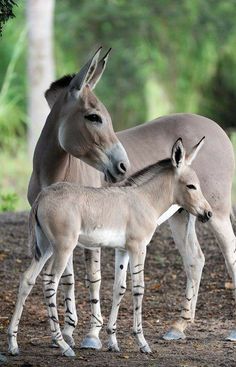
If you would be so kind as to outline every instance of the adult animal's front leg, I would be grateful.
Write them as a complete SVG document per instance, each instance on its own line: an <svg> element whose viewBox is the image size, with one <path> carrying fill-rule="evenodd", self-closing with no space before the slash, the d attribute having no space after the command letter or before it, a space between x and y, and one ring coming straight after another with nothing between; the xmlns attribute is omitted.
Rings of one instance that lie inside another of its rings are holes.
<svg viewBox="0 0 236 367"><path fill-rule="evenodd" d="M116 249L115 260L115 277L113 289L112 309L111 311L107 329L107 332L109 337L108 346L108 350L118 352L119 348L116 336L116 325L119 308L121 302L126 290L127 269L129 261L129 256L127 251Z"/></svg>
<svg viewBox="0 0 236 367"><path fill-rule="evenodd" d="M100 296L101 274L101 249L98 248L93 250L84 250L85 255L86 275L85 281L88 288L89 288L90 298L91 312L90 327L89 331L84 339L81 344L81 348L92 349L96 349L98 350L102 348L102 344L99 338L99 334L103 324L103 319L101 314L100 303Z"/></svg>
<svg viewBox="0 0 236 367"><path fill-rule="evenodd" d="M175 243L182 257L187 277L187 282L185 295L180 317L173 325L169 331L167 331L163 337L166 340L174 340L186 338L184 331L189 323L194 321L196 305L203 266L204 268L205 259L196 236L195 225L196 218L184 211L181 212L174 215L169 221Z"/></svg>

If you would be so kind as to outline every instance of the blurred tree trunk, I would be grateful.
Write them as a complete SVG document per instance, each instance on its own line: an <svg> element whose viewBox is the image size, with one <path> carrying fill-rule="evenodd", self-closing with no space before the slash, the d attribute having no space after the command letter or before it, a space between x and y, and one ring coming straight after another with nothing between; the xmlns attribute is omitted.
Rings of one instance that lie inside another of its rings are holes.
<svg viewBox="0 0 236 367"><path fill-rule="evenodd" d="M53 37L53 21L55 0L27 0L27 7L28 39L28 62L27 66L28 80L28 151L30 156L32 158L35 146L49 111L47 103L44 97L44 93L54 79Z"/></svg>

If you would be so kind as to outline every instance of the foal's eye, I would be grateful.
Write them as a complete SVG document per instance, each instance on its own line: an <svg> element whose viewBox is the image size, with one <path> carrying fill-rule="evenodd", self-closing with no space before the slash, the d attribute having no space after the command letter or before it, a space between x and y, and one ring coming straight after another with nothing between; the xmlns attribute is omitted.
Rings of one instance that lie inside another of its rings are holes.
<svg viewBox="0 0 236 367"><path fill-rule="evenodd" d="M197 188L192 184L188 184L190 185L186 185L188 189L196 190Z"/></svg>
<svg viewBox="0 0 236 367"><path fill-rule="evenodd" d="M91 114L83 116L88 120L92 122L102 123L102 120L100 116L96 114Z"/></svg>

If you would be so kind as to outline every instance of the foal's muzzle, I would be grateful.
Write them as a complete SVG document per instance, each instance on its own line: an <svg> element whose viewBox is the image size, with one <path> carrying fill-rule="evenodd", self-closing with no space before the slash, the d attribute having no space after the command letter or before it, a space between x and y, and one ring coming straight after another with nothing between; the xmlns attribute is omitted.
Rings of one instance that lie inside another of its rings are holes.
<svg viewBox="0 0 236 367"><path fill-rule="evenodd" d="M198 217L199 221L201 221L203 223L207 222L212 216L212 212L210 211L205 211L203 215L200 215L199 213Z"/></svg>

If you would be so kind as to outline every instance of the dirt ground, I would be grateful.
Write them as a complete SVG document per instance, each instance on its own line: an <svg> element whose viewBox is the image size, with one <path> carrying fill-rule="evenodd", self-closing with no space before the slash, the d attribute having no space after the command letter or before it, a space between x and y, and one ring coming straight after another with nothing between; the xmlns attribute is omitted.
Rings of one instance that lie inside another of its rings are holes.
<svg viewBox="0 0 236 367"><path fill-rule="evenodd" d="M79 322L75 332L76 350L77 357L69 360L61 356L59 350L50 348L50 334L46 311L44 304L42 290L42 280L41 275L26 304L19 330L18 338L21 354L16 357L12 357L7 354L7 344L6 331L14 307L20 274L22 273L30 261L27 250L27 212L17 214L0 214L0 350L7 358L7 366L20 366L24 367L39 366L82 366L134 366L183 367L236 366L236 344L224 341L226 334L233 326L233 312L235 308L229 281L222 256L207 225L199 224L198 229L200 241L206 257L206 261L200 290L195 324L189 327L186 333L188 338L182 341L166 342L160 338L178 316L185 286L185 278L180 257L174 245L168 226L165 224L160 227L149 246L146 264L145 279L146 285L143 314L143 324L146 338L153 351L152 355L146 355L139 353L131 333L132 321L132 302L130 288L130 277L128 283L128 289L121 306L118 324L118 337L121 353L111 353L106 350L107 337L104 329L101 333L104 348L98 352L94 351L80 350L79 345L88 328L89 314L88 292L84 285L84 271L83 254L81 249L75 250L76 298ZM104 250L102 257L102 275L103 279L101 292L102 308L105 325L107 321L111 304L111 299L113 279L114 257L113 251ZM63 299L60 291L58 299L59 311L61 319L63 314Z"/></svg>

